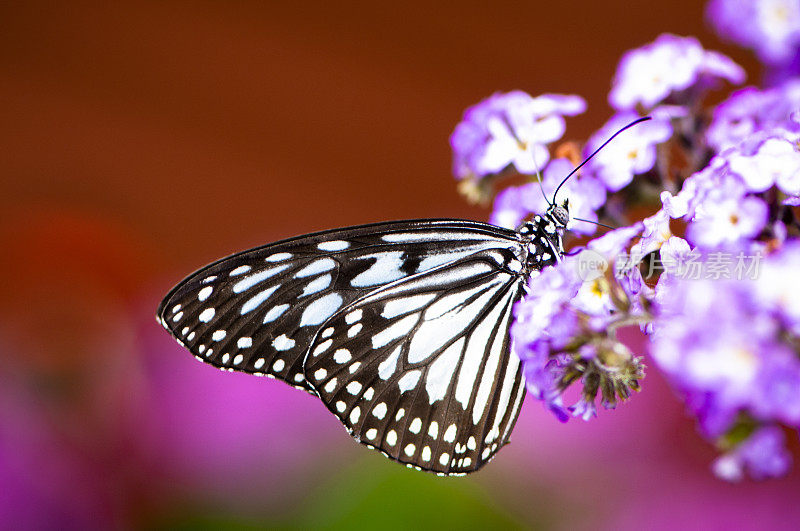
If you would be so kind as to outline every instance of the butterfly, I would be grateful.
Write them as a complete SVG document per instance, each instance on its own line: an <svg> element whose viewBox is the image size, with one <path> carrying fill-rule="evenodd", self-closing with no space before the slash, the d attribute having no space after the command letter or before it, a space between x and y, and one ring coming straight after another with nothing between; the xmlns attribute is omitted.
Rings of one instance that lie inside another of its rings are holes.
<svg viewBox="0 0 800 531"><path fill-rule="evenodd" d="M480 469L508 442L525 396L525 382L519 358L513 353L509 332L515 303L523 296L529 278L545 267L559 262L564 252L563 239L570 218L567 200L556 206L555 195L546 212L512 230L474 221L446 219L395 221L318 232L281 241L228 256L197 271L176 285L159 304L157 319L195 358L222 369L272 377L313 394L339 419L355 440L407 466L444 475L462 475Z"/></svg>

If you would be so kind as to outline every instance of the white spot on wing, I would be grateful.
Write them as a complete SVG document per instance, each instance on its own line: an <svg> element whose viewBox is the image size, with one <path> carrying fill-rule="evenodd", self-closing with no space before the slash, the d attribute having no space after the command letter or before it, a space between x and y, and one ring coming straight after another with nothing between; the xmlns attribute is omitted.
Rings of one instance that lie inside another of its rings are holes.
<svg viewBox="0 0 800 531"><path fill-rule="evenodd" d="M254 364L254 368L257 370L261 369L264 365L265 363L265 359L263 358L259 358Z"/></svg>
<svg viewBox="0 0 800 531"><path fill-rule="evenodd" d="M328 339L317 346L314 350L312 354L314 357L318 356L324 352L331 346L333 342L332 339Z"/></svg>
<svg viewBox="0 0 800 531"><path fill-rule="evenodd" d="M372 337L372 346L374 350L382 347L397 339L401 338L409 333L417 323L419 319L419 314L414 314L404 317L386 328Z"/></svg>
<svg viewBox="0 0 800 531"><path fill-rule="evenodd" d="M272 262L278 262L286 260L292 257L292 254L287 252L282 252L280 253L276 253L265 258L265 261Z"/></svg>
<svg viewBox="0 0 800 531"><path fill-rule="evenodd" d="M281 372L285 367L285 361L281 359L277 359L273 364L272 369L275 372Z"/></svg>
<svg viewBox="0 0 800 531"><path fill-rule="evenodd" d="M360 417L360 407L356 406L351 412L349 417L351 422L355 424L359 421Z"/></svg>
<svg viewBox="0 0 800 531"><path fill-rule="evenodd" d="M243 356L242 354L238 354L234 357L233 362L234 365L239 365L243 360Z"/></svg>
<svg viewBox="0 0 800 531"><path fill-rule="evenodd" d="M199 321L206 323L208 323L214 317L215 313L215 309L213 308L207 308L201 312L198 317Z"/></svg>
<svg viewBox="0 0 800 531"><path fill-rule="evenodd" d="M275 306L269 309L265 315L263 321L263 325L274 321L284 313L290 306L289 304L280 304L282 305Z"/></svg>
<svg viewBox="0 0 800 531"><path fill-rule="evenodd" d="M371 440L374 440L377 435L377 430L374 428L370 428L366 433L366 437Z"/></svg>
<svg viewBox="0 0 800 531"><path fill-rule="evenodd" d="M416 448L414 444L410 442L404 449L404 453L409 457L413 456Z"/></svg>
<svg viewBox="0 0 800 531"><path fill-rule="evenodd" d="M442 453L440 457L439 462L442 466L447 466L447 465L449 461L449 454L445 452L443 453Z"/></svg>
<svg viewBox="0 0 800 531"><path fill-rule="evenodd" d="M285 351L290 349L295 346L295 340L290 338L284 334L282 334L274 339L272 343L274 348L279 351Z"/></svg>
<svg viewBox="0 0 800 531"><path fill-rule="evenodd" d="M379 377L384 380L388 380L393 375L396 370L397 361L402 350L402 345L398 345L398 346L387 359L380 363L378 369Z"/></svg>
<svg viewBox="0 0 800 531"><path fill-rule="evenodd" d="M206 286L199 291L198 296L198 300L200 301L204 301L210 296L213 291L214 288L211 286Z"/></svg>
<svg viewBox="0 0 800 531"><path fill-rule="evenodd" d="M349 328L347 332L348 339L349 338L353 338L357 336L359 334L363 327L362 323L356 323L356 324Z"/></svg>
<svg viewBox="0 0 800 531"><path fill-rule="evenodd" d="M237 276L247 272L251 269L251 266L247 265L242 265L232 270L229 274L230 277Z"/></svg>
<svg viewBox="0 0 800 531"><path fill-rule="evenodd" d="M386 441L389 446L393 446L396 444L397 440L397 434L395 430L391 430L387 433L386 437Z"/></svg>
<svg viewBox="0 0 800 531"><path fill-rule="evenodd" d="M323 368L321 368L314 372L314 378L319 381L320 380L324 379L327 375L327 370Z"/></svg>
<svg viewBox="0 0 800 531"><path fill-rule="evenodd" d="M295 274L295 278L302 278L326 272L336 267L336 261L330 258L322 258L311 262Z"/></svg>
<svg viewBox="0 0 800 531"><path fill-rule="evenodd" d="M277 266L262 270L256 273L254 273L244 278L235 284L231 290L235 293L240 293L251 288L261 282L276 275L290 267L287 263L283 265Z"/></svg>
<svg viewBox="0 0 800 531"><path fill-rule="evenodd" d="M328 381L324 388L326 392L330 393L334 391L336 387L337 383L337 378L335 377Z"/></svg>
<svg viewBox="0 0 800 531"><path fill-rule="evenodd" d="M421 294L402 298L398 298L387 301L381 314L381 316L388 319L414 311L424 306L430 302L435 298L436 294Z"/></svg>
<svg viewBox="0 0 800 531"><path fill-rule="evenodd" d="M355 381L351 381L346 387L347 391L352 395L357 395L360 391L362 389L362 385L359 382Z"/></svg>
<svg viewBox="0 0 800 531"><path fill-rule="evenodd" d="M362 318L363 314L363 310L360 308L348 313L345 317L345 322L350 325L358 321Z"/></svg>
<svg viewBox="0 0 800 531"><path fill-rule="evenodd" d="M252 338L250 337L240 337L237 341L237 347L242 349L244 348L248 348L252 346Z"/></svg>
<svg viewBox="0 0 800 531"><path fill-rule="evenodd" d="M392 251L364 256L360 259L376 259L376 262L370 266L367 270L359 274L350 281L351 285L357 287L364 287L385 284L408 275L400 269L404 263L403 257L404 251Z"/></svg>
<svg viewBox="0 0 800 531"><path fill-rule="evenodd" d="M462 337L450 346L431 364L426 377L425 388L429 397L429 403L432 404L436 401L444 398L451 383L452 378L465 343L465 339Z"/></svg>
<svg viewBox="0 0 800 531"><path fill-rule="evenodd" d="M349 350L341 348L337 350L334 354L333 358L336 363L341 364L346 363L352 359L352 356Z"/></svg>
<svg viewBox="0 0 800 531"><path fill-rule="evenodd" d="M428 435L433 439L436 440L438 436L438 422L434 421L429 425L428 431Z"/></svg>
<svg viewBox="0 0 800 531"><path fill-rule="evenodd" d="M414 388L416 386L419 379L421 375L421 371L417 370L414 370L407 373L398 381L398 385L401 393L403 393Z"/></svg>
<svg viewBox="0 0 800 531"><path fill-rule="evenodd" d="M430 461L431 457L431 450L429 446L425 446L422 451L421 453L421 457L424 462L426 462Z"/></svg>
<svg viewBox="0 0 800 531"><path fill-rule="evenodd" d="M330 293L312 302L307 306L302 315L299 326L318 325L322 323L335 313L341 307L343 300L341 296L337 293Z"/></svg>
<svg viewBox="0 0 800 531"><path fill-rule="evenodd" d="M271 296L281 285L278 284L264 290L247 300L242 306L239 314L244 315L257 308Z"/></svg>
<svg viewBox="0 0 800 531"><path fill-rule="evenodd" d="M443 436L443 440L447 442L454 442L457 432L457 427L455 422L448 427Z"/></svg>
<svg viewBox="0 0 800 531"><path fill-rule="evenodd" d="M485 235L474 233L445 231L441 232L420 231L418 232L402 232L385 234L381 237L385 242L399 243L416 242L420 241L449 240L490 240L495 239L489 235Z"/></svg>
<svg viewBox="0 0 800 531"><path fill-rule="evenodd" d="M317 247L319 250L328 251L340 251L349 248L350 244L348 242L339 240L333 240L331 241L325 241L318 244Z"/></svg>
<svg viewBox="0 0 800 531"><path fill-rule="evenodd" d="M226 336L226 331L224 330L216 330L212 335L212 340L216 342L222 341Z"/></svg>
<svg viewBox="0 0 800 531"><path fill-rule="evenodd" d="M386 403L381 402L375 406L372 411L373 415L380 420L384 418L387 412L387 408Z"/></svg>
<svg viewBox="0 0 800 531"><path fill-rule="evenodd" d="M299 295L302 297L315 293L319 292L325 289L330 285L332 280L332 276L328 274L328 275L321 276L308 283L304 288L303 292Z"/></svg>
<svg viewBox="0 0 800 531"><path fill-rule="evenodd" d="M421 419L417 416L411 423L409 427L409 431L412 433L417 434L419 433L421 429L422 423Z"/></svg>

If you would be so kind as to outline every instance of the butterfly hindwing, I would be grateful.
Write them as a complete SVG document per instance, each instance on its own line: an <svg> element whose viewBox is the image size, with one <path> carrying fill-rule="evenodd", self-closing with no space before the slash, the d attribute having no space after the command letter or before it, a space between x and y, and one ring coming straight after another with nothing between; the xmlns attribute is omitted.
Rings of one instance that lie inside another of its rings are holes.
<svg viewBox="0 0 800 531"><path fill-rule="evenodd" d="M341 309L381 287L464 258L488 249L516 249L520 245L516 233L481 223L455 220L419 220L382 223L322 232L285 240L230 256L199 270L177 285L161 303L157 316L164 327L199 359L221 368L271 376L312 392L313 388L305 379L303 360L322 323Z"/></svg>
<svg viewBox="0 0 800 531"><path fill-rule="evenodd" d="M305 376L331 411L341 420L356 439L405 464L443 474L468 473L481 467L505 444L518 414L525 388L517 357L510 353L508 332L513 304L519 298L524 281L518 256L510 249L496 248L477 252L456 261L400 280L374 291L338 311L322 325L305 358Z"/></svg>

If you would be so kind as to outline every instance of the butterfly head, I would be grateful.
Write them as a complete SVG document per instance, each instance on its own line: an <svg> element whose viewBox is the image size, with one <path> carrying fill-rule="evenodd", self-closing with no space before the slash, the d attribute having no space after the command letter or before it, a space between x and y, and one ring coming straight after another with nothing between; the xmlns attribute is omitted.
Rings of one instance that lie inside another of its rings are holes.
<svg viewBox="0 0 800 531"><path fill-rule="evenodd" d="M566 229L570 219L569 211L568 198L561 205L555 204L550 205L545 215L546 220L552 223L562 232Z"/></svg>

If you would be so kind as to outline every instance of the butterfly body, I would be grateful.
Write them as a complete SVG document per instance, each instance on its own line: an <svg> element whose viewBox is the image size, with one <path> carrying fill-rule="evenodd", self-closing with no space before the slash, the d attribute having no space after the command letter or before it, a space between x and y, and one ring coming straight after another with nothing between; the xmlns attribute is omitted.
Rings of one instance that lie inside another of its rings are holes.
<svg viewBox="0 0 800 531"><path fill-rule="evenodd" d="M472 221L442 219L388 222L320 232L288 239L227 257L195 272L172 289L159 306L157 319L176 339L202 361L223 369L274 377L316 395L357 440L406 465L444 475L463 474L479 469L507 442L526 392L518 358L511 352L509 334L513 304L522 297L529 275L559 260L563 251L561 239L566 224L554 209L514 231Z"/></svg>

